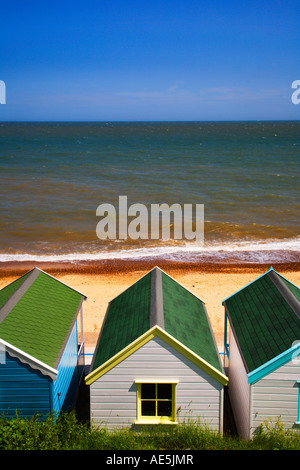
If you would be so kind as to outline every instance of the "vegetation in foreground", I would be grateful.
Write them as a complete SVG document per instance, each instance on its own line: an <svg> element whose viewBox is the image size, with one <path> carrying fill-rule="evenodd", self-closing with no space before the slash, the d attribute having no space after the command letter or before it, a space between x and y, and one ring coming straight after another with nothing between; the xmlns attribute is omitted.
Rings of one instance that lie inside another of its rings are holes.
<svg viewBox="0 0 300 470"><path fill-rule="evenodd" d="M36 416L30 419L22 418L17 415L12 419L6 419L4 416L0 417L0 450L169 450L255 450L300 450L300 432L286 432L279 420L274 424L267 421L262 427L261 431L252 441L244 441L234 436L226 435L222 436L195 424L182 424L167 431L158 428L154 428L150 430L136 431L125 429L109 433L105 428L96 428L77 420L75 411L58 416L50 415L44 420Z"/></svg>

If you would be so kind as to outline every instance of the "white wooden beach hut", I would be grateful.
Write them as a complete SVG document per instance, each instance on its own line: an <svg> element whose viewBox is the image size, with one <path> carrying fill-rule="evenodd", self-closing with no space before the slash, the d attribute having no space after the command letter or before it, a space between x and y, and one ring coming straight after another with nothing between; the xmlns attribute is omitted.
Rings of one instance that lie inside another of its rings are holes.
<svg viewBox="0 0 300 470"><path fill-rule="evenodd" d="M110 302L99 337L89 373L85 379L90 388L90 406L91 420L94 424L113 429L124 426L135 427L160 424L172 425L183 422L196 421L206 425L211 429L223 432L223 389L227 382L227 378L224 374L205 307L202 301L158 268L154 268L116 298Z"/></svg>
<svg viewBox="0 0 300 470"><path fill-rule="evenodd" d="M300 429L300 356L300 289L271 268L267 272L222 302L225 308L225 348L227 352L229 385L228 390L236 425L239 435L246 439L252 438L260 429L262 424L266 421L271 421L271 425L278 421L287 428L294 429Z"/></svg>

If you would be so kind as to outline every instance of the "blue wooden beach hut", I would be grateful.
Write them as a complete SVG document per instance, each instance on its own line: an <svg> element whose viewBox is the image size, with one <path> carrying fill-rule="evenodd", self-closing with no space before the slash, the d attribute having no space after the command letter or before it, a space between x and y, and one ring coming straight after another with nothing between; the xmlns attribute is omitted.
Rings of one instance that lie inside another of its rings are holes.
<svg viewBox="0 0 300 470"><path fill-rule="evenodd" d="M65 410L73 404L83 371L83 338L82 303L87 297L39 269L35 268L0 290L0 413L7 417L14 417L17 411L21 417L30 417L36 414L43 416L51 412L58 413Z"/></svg>

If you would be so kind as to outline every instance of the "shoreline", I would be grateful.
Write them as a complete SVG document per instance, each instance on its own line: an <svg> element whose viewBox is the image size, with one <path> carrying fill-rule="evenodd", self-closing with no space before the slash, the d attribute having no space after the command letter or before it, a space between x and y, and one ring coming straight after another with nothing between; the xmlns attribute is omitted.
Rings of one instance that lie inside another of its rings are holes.
<svg viewBox="0 0 300 470"><path fill-rule="evenodd" d="M204 302L218 347L222 349L224 333L224 309L222 301L270 269L271 264L239 263L202 263L174 262L153 259L145 261L138 261L110 260L106 262L92 261L76 263L48 262L39 263L27 262L0 262L0 289L35 267L39 268L87 296L87 300L83 306L84 340L86 347L92 351L97 343L98 337L109 302L134 283L150 270L156 266L160 268ZM290 263L273 263L272 267L291 282L300 286L300 261Z"/></svg>
<svg viewBox="0 0 300 470"><path fill-rule="evenodd" d="M274 270L289 272L295 272L300 271L300 262L264 263L223 262L198 262L170 261L161 259L153 260L119 260L115 259L106 261L88 261L72 262L68 261L64 262L58 261L40 262L36 261L26 261L0 262L0 277L15 275L21 275L35 267L37 267L53 275L52 273L63 274L69 273L78 274L113 274L138 271L150 270L156 266L158 266L162 269L170 270L179 272L184 271L219 273L230 272L251 272L261 270L265 272L272 266Z"/></svg>

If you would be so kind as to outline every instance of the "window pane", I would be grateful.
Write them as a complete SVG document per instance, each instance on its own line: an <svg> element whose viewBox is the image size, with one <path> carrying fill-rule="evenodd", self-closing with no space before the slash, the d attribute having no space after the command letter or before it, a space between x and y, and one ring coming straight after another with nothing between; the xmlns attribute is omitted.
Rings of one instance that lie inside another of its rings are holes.
<svg viewBox="0 0 300 470"><path fill-rule="evenodd" d="M155 384L141 384L141 398L144 399L155 399Z"/></svg>
<svg viewBox="0 0 300 470"><path fill-rule="evenodd" d="M168 416L168 417L172 416L172 402L166 401L158 401L157 408L157 412L158 416Z"/></svg>
<svg viewBox="0 0 300 470"><path fill-rule="evenodd" d="M144 416L155 416L155 401L142 401L141 406L141 415Z"/></svg>
<svg viewBox="0 0 300 470"><path fill-rule="evenodd" d="M157 387L157 398L162 399L172 399L172 385L170 384L158 384Z"/></svg>

